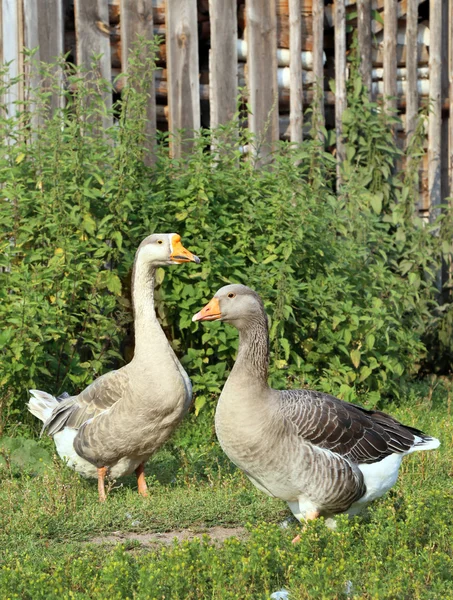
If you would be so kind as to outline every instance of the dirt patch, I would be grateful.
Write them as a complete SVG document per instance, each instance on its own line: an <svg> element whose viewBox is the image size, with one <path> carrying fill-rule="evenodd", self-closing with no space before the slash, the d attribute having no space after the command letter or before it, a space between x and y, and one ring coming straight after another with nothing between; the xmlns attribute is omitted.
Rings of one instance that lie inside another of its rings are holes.
<svg viewBox="0 0 453 600"><path fill-rule="evenodd" d="M100 544L111 544L137 542L144 547L155 547L162 544L167 545L171 544L174 539L181 541L194 539L196 537L201 537L205 534L209 536L214 543L222 543L227 539L231 537L235 537L239 539L244 539L249 535L245 528L241 527L228 528L217 526L216 527L208 528L194 531L190 529L176 530L165 532L136 533L132 532L115 532L102 536L95 537L89 540L89 543Z"/></svg>

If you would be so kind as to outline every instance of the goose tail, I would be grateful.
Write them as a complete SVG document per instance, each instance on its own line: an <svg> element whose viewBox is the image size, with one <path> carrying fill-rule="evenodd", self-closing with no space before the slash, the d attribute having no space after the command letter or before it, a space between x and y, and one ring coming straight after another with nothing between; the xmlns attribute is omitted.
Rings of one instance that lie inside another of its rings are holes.
<svg viewBox="0 0 453 600"><path fill-rule="evenodd" d="M43 391L37 390L29 390L31 396L27 406L30 412L44 423L48 420L56 406L58 406L59 402L57 398Z"/></svg>
<svg viewBox="0 0 453 600"><path fill-rule="evenodd" d="M416 435L415 438L414 444L408 453L411 453L416 451L420 451L436 449L440 446L440 441L436 438L429 436L425 435L421 436Z"/></svg>

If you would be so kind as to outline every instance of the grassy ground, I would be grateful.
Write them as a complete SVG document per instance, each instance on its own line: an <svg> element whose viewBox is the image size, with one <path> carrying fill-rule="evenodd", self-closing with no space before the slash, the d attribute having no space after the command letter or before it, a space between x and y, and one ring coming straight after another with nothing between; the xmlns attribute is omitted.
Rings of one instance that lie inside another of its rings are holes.
<svg viewBox="0 0 453 600"><path fill-rule="evenodd" d="M387 408L398 418L442 439L440 451L417 453L405 459L397 486L365 515L351 520L340 518L336 532L327 529L322 520L308 525L298 546L292 546L291 540L301 528L296 522L282 523L290 515L285 504L260 494L241 473L233 469L212 440L212 419L187 420L171 443L158 454L147 468L151 494L147 500L137 495L133 479L116 484L104 505L98 504L96 485L83 480L55 459L38 476L19 470L8 459L0 471L0 597L32 599L201 598L269 598L271 593L284 587L296 599L372 598L419 599L453 599L453 426L447 393L429 394L427 388L419 388L399 407ZM171 532L163 541L182 530L191 539L162 544L151 532ZM220 542L202 535L211 532L218 538L219 527L235 528L233 537ZM50 440L41 440L40 446L50 450Z"/></svg>

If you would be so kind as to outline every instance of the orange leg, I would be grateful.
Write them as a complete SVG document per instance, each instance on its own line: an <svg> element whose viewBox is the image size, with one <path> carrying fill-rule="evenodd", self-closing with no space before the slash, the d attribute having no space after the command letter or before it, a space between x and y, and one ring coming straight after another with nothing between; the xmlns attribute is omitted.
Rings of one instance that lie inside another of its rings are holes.
<svg viewBox="0 0 453 600"><path fill-rule="evenodd" d="M99 501L101 502L105 502L106 498L106 494L105 489L104 480L107 473L107 469L106 467L102 467L97 469L98 479L98 485Z"/></svg>
<svg viewBox="0 0 453 600"><path fill-rule="evenodd" d="M317 511L310 511L306 513L305 517L305 521L309 521L318 518L320 513ZM301 541L300 535L297 535L292 541L293 545ZM306 524L302 528L302 532L306 528Z"/></svg>
<svg viewBox="0 0 453 600"><path fill-rule="evenodd" d="M141 463L137 468L135 471L137 477L138 491L138 492L141 496L146 497L148 496L148 489L145 478L144 469L144 463Z"/></svg>

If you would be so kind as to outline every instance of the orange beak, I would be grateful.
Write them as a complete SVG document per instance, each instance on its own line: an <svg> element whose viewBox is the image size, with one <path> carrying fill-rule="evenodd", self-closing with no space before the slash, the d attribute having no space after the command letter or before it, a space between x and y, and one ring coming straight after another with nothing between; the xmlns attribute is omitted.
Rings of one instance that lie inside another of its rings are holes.
<svg viewBox="0 0 453 600"><path fill-rule="evenodd" d="M178 234L174 234L171 241L172 245L172 252L170 256L171 260L177 263L191 262L200 263L199 257L193 254L184 247L181 242L181 238Z"/></svg>
<svg viewBox="0 0 453 600"><path fill-rule="evenodd" d="M213 297L209 303L201 310L192 317L192 321L214 321L220 319L222 315L221 312L218 298Z"/></svg>

